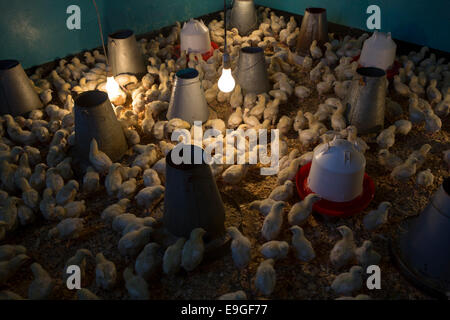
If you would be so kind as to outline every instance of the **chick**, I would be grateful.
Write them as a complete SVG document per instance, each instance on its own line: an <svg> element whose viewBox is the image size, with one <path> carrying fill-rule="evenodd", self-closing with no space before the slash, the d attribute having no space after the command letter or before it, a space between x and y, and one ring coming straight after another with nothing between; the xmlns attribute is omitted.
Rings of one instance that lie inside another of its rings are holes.
<svg viewBox="0 0 450 320"><path fill-rule="evenodd" d="M233 93L231 95L230 100L230 104L233 109L235 109L239 107L242 107L243 103L243 97L241 87L239 84L237 84L234 89Z"/></svg>
<svg viewBox="0 0 450 320"><path fill-rule="evenodd" d="M337 276L331 284L331 289L338 294L342 294L346 295L350 294L355 291L358 291L362 286L362 274L363 270L361 266L352 266L349 272L342 273Z"/></svg>
<svg viewBox="0 0 450 320"><path fill-rule="evenodd" d="M381 259L381 256L377 252L373 250L373 246L371 241L367 240L363 242L362 246L356 249L355 251L355 255L357 259L358 263L358 264L362 266L365 271L369 265L378 265Z"/></svg>
<svg viewBox="0 0 450 320"><path fill-rule="evenodd" d="M256 289L260 291L264 296L270 296L272 293L276 284L276 273L274 267L274 259L267 259L260 263L257 269L255 280L255 285Z"/></svg>
<svg viewBox="0 0 450 320"><path fill-rule="evenodd" d="M100 298L89 290L85 288L81 288L80 290L77 290L76 294L77 300L100 300Z"/></svg>
<svg viewBox="0 0 450 320"><path fill-rule="evenodd" d="M142 227L152 227L156 224L156 220L152 217L147 217L143 218L137 217L133 214L129 213L125 213L119 215L115 217L112 223L112 227L114 231L120 232L124 235L132 231L138 230Z"/></svg>
<svg viewBox="0 0 450 320"><path fill-rule="evenodd" d="M122 214L125 213L125 212L127 208L130 203L130 199L126 198L122 199L116 203L109 206L103 210L101 214L101 218L104 220L112 220L117 216Z"/></svg>
<svg viewBox="0 0 450 320"><path fill-rule="evenodd" d="M421 186L428 187L432 185L434 181L434 176L429 168L418 173L416 179L416 183Z"/></svg>
<svg viewBox="0 0 450 320"><path fill-rule="evenodd" d="M48 236L51 238L57 237L61 239L74 239L79 237L81 233L84 228L84 220L80 218L68 218L63 220L55 227L49 230Z"/></svg>
<svg viewBox="0 0 450 320"><path fill-rule="evenodd" d="M330 260L333 265L338 269L339 269L352 261L354 257L354 251L356 248L353 238L353 232L349 227L345 226L340 226L336 229L342 234L342 239L337 242L332 249L330 253Z"/></svg>
<svg viewBox="0 0 450 320"><path fill-rule="evenodd" d="M292 207L288 214L288 221L290 225L300 225L305 222L312 212L312 206L318 201L322 198L316 194L312 193L307 195L304 200L296 203Z"/></svg>
<svg viewBox="0 0 450 320"><path fill-rule="evenodd" d="M236 185L239 184L244 177L247 172L248 168L248 164L237 164L229 167L222 173L222 177L224 182L228 184Z"/></svg>
<svg viewBox="0 0 450 320"><path fill-rule="evenodd" d="M159 269L162 262L162 258L160 257L158 252L160 247L157 243L154 242L147 244L138 256L135 263L135 268L137 275L138 275L147 280L154 276Z"/></svg>
<svg viewBox="0 0 450 320"><path fill-rule="evenodd" d="M9 260L0 262L0 286L3 286L24 264L30 260L30 259L27 255L23 254L19 254Z"/></svg>
<svg viewBox="0 0 450 320"><path fill-rule="evenodd" d="M31 283L28 289L28 298L32 300L42 300L50 298L56 283L55 281L41 265L37 263L33 263L31 266L31 269L34 276L34 280Z"/></svg>
<svg viewBox="0 0 450 320"><path fill-rule="evenodd" d="M416 173L417 168L416 164L420 161L416 158L414 157L410 157L412 158L409 158L403 163L395 167L391 173L390 176L395 179L401 181L405 181L407 180Z"/></svg>
<svg viewBox="0 0 450 320"><path fill-rule="evenodd" d="M119 251L121 255L133 257L139 254L142 249L150 240L151 234L153 233L153 229L150 227L141 227L140 229L129 232L122 236L123 237L119 240L118 247Z"/></svg>
<svg viewBox="0 0 450 320"><path fill-rule="evenodd" d="M147 187L158 186L156 185L161 185L161 181L157 173L154 169L149 168L144 171L143 176L144 185Z"/></svg>
<svg viewBox="0 0 450 320"><path fill-rule="evenodd" d="M181 266L182 252L186 239L180 237L176 242L167 248L164 254L163 259L163 272L168 275L174 275L179 271Z"/></svg>
<svg viewBox="0 0 450 320"><path fill-rule="evenodd" d="M283 221L283 213L284 215L283 209L286 204L282 201L277 201L272 207L268 215L265 217L261 231L262 235L265 239L269 241L275 239L278 235L281 229Z"/></svg>
<svg viewBox="0 0 450 320"><path fill-rule="evenodd" d="M117 278L117 272L115 264L111 261L107 260L103 254L104 253L98 253L96 256L96 271L95 269L96 277L96 283L98 287L108 290L112 289L115 286Z"/></svg>
<svg viewBox="0 0 450 320"><path fill-rule="evenodd" d="M273 189L269 196L269 198L270 198L277 201L286 201L292 197L293 195L293 191L294 185L292 181L288 180L284 183L284 184Z"/></svg>
<svg viewBox="0 0 450 320"><path fill-rule="evenodd" d="M371 210L365 217L364 215L363 222L364 228L370 231L375 229L387 222L388 212L389 210L392 206L390 202L384 201L386 202L381 202L376 210Z"/></svg>
<svg viewBox="0 0 450 320"><path fill-rule="evenodd" d="M101 174L106 174L109 168L112 164L112 162L110 158L103 152L98 149L98 144L95 138L93 138L91 142L90 147L89 159L93 167Z"/></svg>
<svg viewBox="0 0 450 320"><path fill-rule="evenodd" d="M224 294L217 298L217 300L247 300L247 296L245 292L241 290L234 292L232 292Z"/></svg>
<svg viewBox="0 0 450 320"><path fill-rule="evenodd" d="M268 198L267 199L261 200L256 200L250 203L249 208L255 210L259 210L262 215L267 216L271 210L273 205L278 201Z"/></svg>
<svg viewBox="0 0 450 320"><path fill-rule="evenodd" d="M0 262L9 260L16 256L20 254L25 254L27 250L24 246L18 245L10 245L6 244L1 246L0 247Z"/></svg>
<svg viewBox="0 0 450 320"><path fill-rule="evenodd" d="M289 249L289 244L285 241L279 241L273 240L263 244L259 249L260 253L267 259L272 259L276 260L285 258L287 256Z"/></svg>
<svg viewBox="0 0 450 320"><path fill-rule="evenodd" d="M392 153L388 152L390 151L386 149L380 149L378 153L378 163L382 166L390 170L392 170L403 163L403 160L396 155Z"/></svg>
<svg viewBox="0 0 450 320"><path fill-rule="evenodd" d="M93 193L97 191L99 187L100 177L93 167L89 166L86 170L86 172L84 176L83 177L83 183L82 187L84 192L89 193Z"/></svg>
<svg viewBox="0 0 450 320"><path fill-rule="evenodd" d="M123 273L123 277L125 281L125 286L129 294L131 299L136 300L148 300L150 296L148 285L144 278L140 276L135 275L131 267L127 267Z"/></svg>
<svg viewBox="0 0 450 320"><path fill-rule="evenodd" d="M394 88L397 93L405 97L409 95L411 91L410 90L410 89L406 84L402 83L399 76L397 75L395 76L394 77Z"/></svg>
<svg viewBox="0 0 450 320"><path fill-rule="evenodd" d="M75 180L70 180L66 185L57 192L56 196L56 200L57 204L62 206L74 200L77 194L78 188L79 190L79 185L77 181Z"/></svg>
<svg viewBox="0 0 450 320"><path fill-rule="evenodd" d="M147 187L139 191L139 192L135 197L136 200L138 205L147 209L150 209L157 200L158 200L164 195L165 189L164 187L160 185L156 185L156 186Z"/></svg>
<svg viewBox="0 0 450 320"><path fill-rule="evenodd" d="M47 165L43 163L40 163L35 166L33 174L30 177L29 181L32 188L39 192L41 192L45 187L46 171Z"/></svg>
<svg viewBox="0 0 450 320"><path fill-rule="evenodd" d="M243 120L243 116L242 109L239 105L234 112L229 116L227 123L228 123L228 127L235 129L241 124Z"/></svg>
<svg viewBox="0 0 450 320"><path fill-rule="evenodd" d="M397 129L396 125L392 125L385 129L377 136L376 140L381 149L388 149L394 145L395 143L395 133Z"/></svg>
<svg viewBox="0 0 450 320"><path fill-rule="evenodd" d="M16 182L18 182L18 186L22 191L22 199L25 205L32 209L37 209L39 206L40 200L39 193L31 187L27 180L23 177L22 177Z"/></svg>
<svg viewBox="0 0 450 320"><path fill-rule="evenodd" d="M131 178L120 185L119 190L118 188L117 196L119 199L126 198L130 198L135 192L137 187L136 184L136 180L135 178Z"/></svg>
<svg viewBox="0 0 450 320"><path fill-rule="evenodd" d="M243 236L241 232L237 228L233 227L226 228L228 233L232 239L231 245L232 257L235 264L238 269L242 269L246 267L249 263L251 259L251 245L250 241L247 237Z"/></svg>
<svg viewBox="0 0 450 320"><path fill-rule="evenodd" d="M317 40L313 40L311 44L310 49L311 57L314 59L319 59L321 58L323 54L322 51L318 45Z"/></svg>
<svg viewBox="0 0 450 320"><path fill-rule="evenodd" d="M182 255L181 266L187 271L193 271L201 262L203 258L204 250L203 235L207 232L201 228L196 228L191 231L189 240L185 244L182 251Z"/></svg>
<svg viewBox="0 0 450 320"><path fill-rule="evenodd" d="M414 150L408 157L409 160L416 159L416 169L419 169L425 162L428 154L432 148L431 145L427 144L423 144L418 150Z"/></svg>
<svg viewBox="0 0 450 320"><path fill-rule="evenodd" d="M302 228L298 226L293 226L289 229L293 232L292 239L292 245L296 253L296 257L300 260L304 262L308 262L314 259L316 255L311 243L304 235L304 232Z"/></svg>
<svg viewBox="0 0 450 320"><path fill-rule="evenodd" d="M398 133L406 136L410 131L412 128L412 123L408 120L400 119L402 120L397 120L394 124L396 127L396 133Z"/></svg>
<svg viewBox="0 0 450 320"><path fill-rule="evenodd" d="M425 110L425 129L428 133L432 134L437 132L441 130L442 125L442 121L434 112L431 108Z"/></svg>

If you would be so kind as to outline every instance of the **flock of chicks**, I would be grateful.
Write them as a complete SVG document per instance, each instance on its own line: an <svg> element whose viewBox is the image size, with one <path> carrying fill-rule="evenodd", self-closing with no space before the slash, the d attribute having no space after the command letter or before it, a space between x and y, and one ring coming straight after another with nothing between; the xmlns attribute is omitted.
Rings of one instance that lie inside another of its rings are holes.
<svg viewBox="0 0 450 320"><path fill-rule="evenodd" d="M367 33L355 39L347 36L341 40L335 39L332 33L324 51L313 41L309 56L301 57L290 50L295 44L299 31L294 17L287 22L267 8L259 8L262 24L248 36L240 36L236 28L228 32L227 41L233 68L236 68L240 47L258 46L273 54L265 56L273 89L264 94L243 94L238 84L232 93L219 92L217 84L223 54L217 49L207 62L197 54L183 52L176 58L174 49L180 33L180 23L176 24L167 37L161 35L151 40L143 39L138 42L148 62L148 73L139 81L135 76L123 75L115 77L123 90L112 99L114 110L122 126L130 148L131 165L114 163L100 150L95 139L91 141L89 159L91 164L81 180L76 180L67 151L75 142L73 100L72 96L88 90L106 90L106 58L99 51L85 52L83 61L76 56L69 61L62 59L54 70L44 78L43 68L37 68L31 80L45 106L44 110L33 110L28 117L4 115L0 119L0 242L22 225L32 224L38 215L56 224L48 233L49 238L76 239L83 232L86 203L80 199L80 191L90 193L98 191L102 183L108 196L118 201L105 208L100 217L122 236L117 246L121 255L136 260L123 273L126 288L131 299L149 299L148 281L161 269L168 277L175 274L182 268L191 273L202 261L204 249L203 237L205 230L198 228L193 230L189 239L180 239L165 249L151 239L160 222L150 216L152 208L164 195L165 156L174 146L169 139L175 129L191 129L190 124L180 119L165 120L175 72L188 67L198 70L207 101L231 106L233 110L227 121L217 118L208 120L203 127L216 129L220 135L203 140L203 148L224 140L225 129L278 128L280 133L280 169L277 176L278 185L266 199L251 202L250 208L259 211L265 218L260 232L265 241L258 250L265 259L257 269L254 283L258 293L270 297L276 284L275 263L293 250L300 261L307 263L316 258L314 249L301 227L311 214L313 204L321 198L314 193L291 206L287 218L292 234L291 243L276 240L282 231L284 209L295 192L293 180L299 167L312 160L312 148L320 142L328 142L336 137L349 140L363 153L370 148L365 140L357 135L357 129L346 122L344 100L358 65L352 58L359 54ZM397 121L375 137L364 137L379 145L378 162L390 170L393 180L408 181L424 163L431 146L427 144L412 152L405 161L390 151L394 145L396 134L407 135L413 125L425 123L425 130L431 134L439 131L450 107L450 65L432 54L426 59L427 47L399 58L403 66L393 82L394 91L409 98L409 116ZM364 270L367 266L378 263L381 257L372 247L372 242L368 239L358 248L354 242L352 229L341 225L338 230L342 235L329 254L330 261L338 270L357 262L350 270L337 276L330 286L335 293L348 299L362 287ZM311 94L312 89L297 83L289 77L298 70L306 71L320 96L334 91L334 95L318 106L316 113L298 111L294 119L284 115L279 117L279 110L293 94L301 101ZM0 288L30 259L24 246L4 244L0 248ZM36 261L30 266L35 280L29 285L28 299L44 299L50 297L55 287L55 279ZM251 263L252 242L234 226L226 229L232 239L231 250L234 263L241 270ZM249 164L228 165L214 162L211 167L215 178L225 184L236 185L245 180ZM112 289L116 284L118 276L115 264L99 252L96 256L96 285L104 289ZM374 230L387 221L390 202L384 202L362 218L365 229ZM224 21L213 20L209 25L211 39L221 47L224 42ZM80 249L65 265L79 265L83 275L88 258L94 256L88 249ZM418 172L416 179L419 185L428 186L433 183L433 173L429 169ZM403 115L402 106L387 97L387 115ZM288 148L286 136L291 131L298 132L299 148ZM242 290L223 295L219 299L244 299L248 295ZM78 299L98 299L96 295L87 289L77 290ZM134 203L147 214L142 218L126 212ZM16 293L6 290L0 292L0 298L20 299ZM446 150L444 159L450 167L450 150ZM225 144L225 148L234 148L235 156L240 152L235 145ZM156 143L140 144L142 140L153 139ZM354 299L368 299L367 295L359 295ZM214 157L223 158L224 154L216 153ZM255 150L245 150L247 155ZM131 106L127 101L131 95Z"/></svg>

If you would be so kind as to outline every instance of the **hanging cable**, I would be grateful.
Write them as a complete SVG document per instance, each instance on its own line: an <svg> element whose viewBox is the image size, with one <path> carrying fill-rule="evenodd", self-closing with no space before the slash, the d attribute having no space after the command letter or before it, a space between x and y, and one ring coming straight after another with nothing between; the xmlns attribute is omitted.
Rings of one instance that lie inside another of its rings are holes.
<svg viewBox="0 0 450 320"><path fill-rule="evenodd" d="M99 11L95 0L92 0L95 7L96 13L97 13L97 17L99 28L102 45L106 61L106 63L109 67L109 63L105 46L103 34L101 23L101 21Z"/></svg>

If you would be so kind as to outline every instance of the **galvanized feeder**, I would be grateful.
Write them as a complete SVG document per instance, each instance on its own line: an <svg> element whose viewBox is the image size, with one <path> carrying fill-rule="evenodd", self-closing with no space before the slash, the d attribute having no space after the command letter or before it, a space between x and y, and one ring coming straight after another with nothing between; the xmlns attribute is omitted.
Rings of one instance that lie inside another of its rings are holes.
<svg viewBox="0 0 450 320"><path fill-rule="evenodd" d="M144 58L137 43L136 38L132 30L121 30L108 35L108 59L112 69L113 75L115 76L126 73L141 76L145 74L147 70L144 62Z"/></svg>
<svg viewBox="0 0 450 320"><path fill-rule="evenodd" d="M271 87L269 82L263 49L259 47L245 47L240 50L237 71L237 81L245 94L250 93L261 94L269 91Z"/></svg>
<svg viewBox="0 0 450 320"><path fill-rule="evenodd" d="M354 78L346 99L346 114L348 122L356 127L359 133L364 134L371 133L375 133L383 129L384 125L385 104L386 90L386 72L382 69L371 67L363 67L357 69L357 74Z"/></svg>
<svg viewBox="0 0 450 320"><path fill-rule="evenodd" d="M176 75L167 114L166 116L168 120L175 118L179 118L188 122L192 125L196 121L206 122L209 116L209 109L199 77L199 73L196 69L189 68L183 69L177 72Z"/></svg>
<svg viewBox="0 0 450 320"><path fill-rule="evenodd" d="M407 219L400 227L397 235L391 241L391 251L402 273L417 286L431 294L439 297L446 298L450 289L450 256L449 252L450 244L450 178L446 178L442 184L432 197L428 205L419 215Z"/></svg>
<svg viewBox="0 0 450 320"><path fill-rule="evenodd" d="M297 42L297 50L300 54L304 56L309 55L310 51L310 47L313 41L313 40L317 40L317 44L322 47L328 40L328 27L327 22L326 9L322 8L315 8L311 7L306 9L303 17Z"/></svg>
<svg viewBox="0 0 450 320"><path fill-rule="evenodd" d="M187 148L190 153L190 163L183 162L176 165L172 158L172 153L177 152L173 155L183 154L184 149L178 152L175 148L166 155L166 176L164 204L164 214L163 218L164 226L170 233L178 237L189 237L191 231L195 228L201 227L207 232L205 238L210 240L223 237L225 232L224 226L225 218L225 209L217 186L209 165L203 161L203 149L194 145L188 145ZM200 161L193 161L197 158Z"/></svg>
<svg viewBox="0 0 450 320"><path fill-rule="evenodd" d="M240 35L245 36L258 27L258 21L257 12L253 0L235 0L231 11L230 26L232 28L234 27L238 29Z"/></svg>
<svg viewBox="0 0 450 320"><path fill-rule="evenodd" d="M26 74L18 60L0 60L0 114L9 114L13 116L23 115L30 111L44 107L38 95L33 88L30 82L31 81Z"/></svg>
<svg viewBox="0 0 450 320"><path fill-rule="evenodd" d="M102 91L95 90L81 93L74 101L75 107L75 145L72 151L72 156L80 161L80 165L85 169L85 166L89 164L90 143L94 137L98 143L99 149L110 157L113 162L119 161L128 148L127 142L121 125L117 119L107 94Z"/></svg>

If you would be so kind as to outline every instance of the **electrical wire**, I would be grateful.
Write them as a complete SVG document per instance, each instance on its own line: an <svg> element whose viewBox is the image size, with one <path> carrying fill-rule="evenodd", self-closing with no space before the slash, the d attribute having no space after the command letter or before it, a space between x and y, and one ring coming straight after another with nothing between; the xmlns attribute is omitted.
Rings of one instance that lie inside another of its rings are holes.
<svg viewBox="0 0 450 320"><path fill-rule="evenodd" d="M228 52L227 51L227 9L226 0L224 0L224 53Z"/></svg>
<svg viewBox="0 0 450 320"><path fill-rule="evenodd" d="M92 0L95 7L96 13L97 13L97 17L99 28L100 35L103 49L105 57L106 63L109 67L109 63L106 51L103 34L101 23L101 21L99 11L95 0Z"/></svg>

